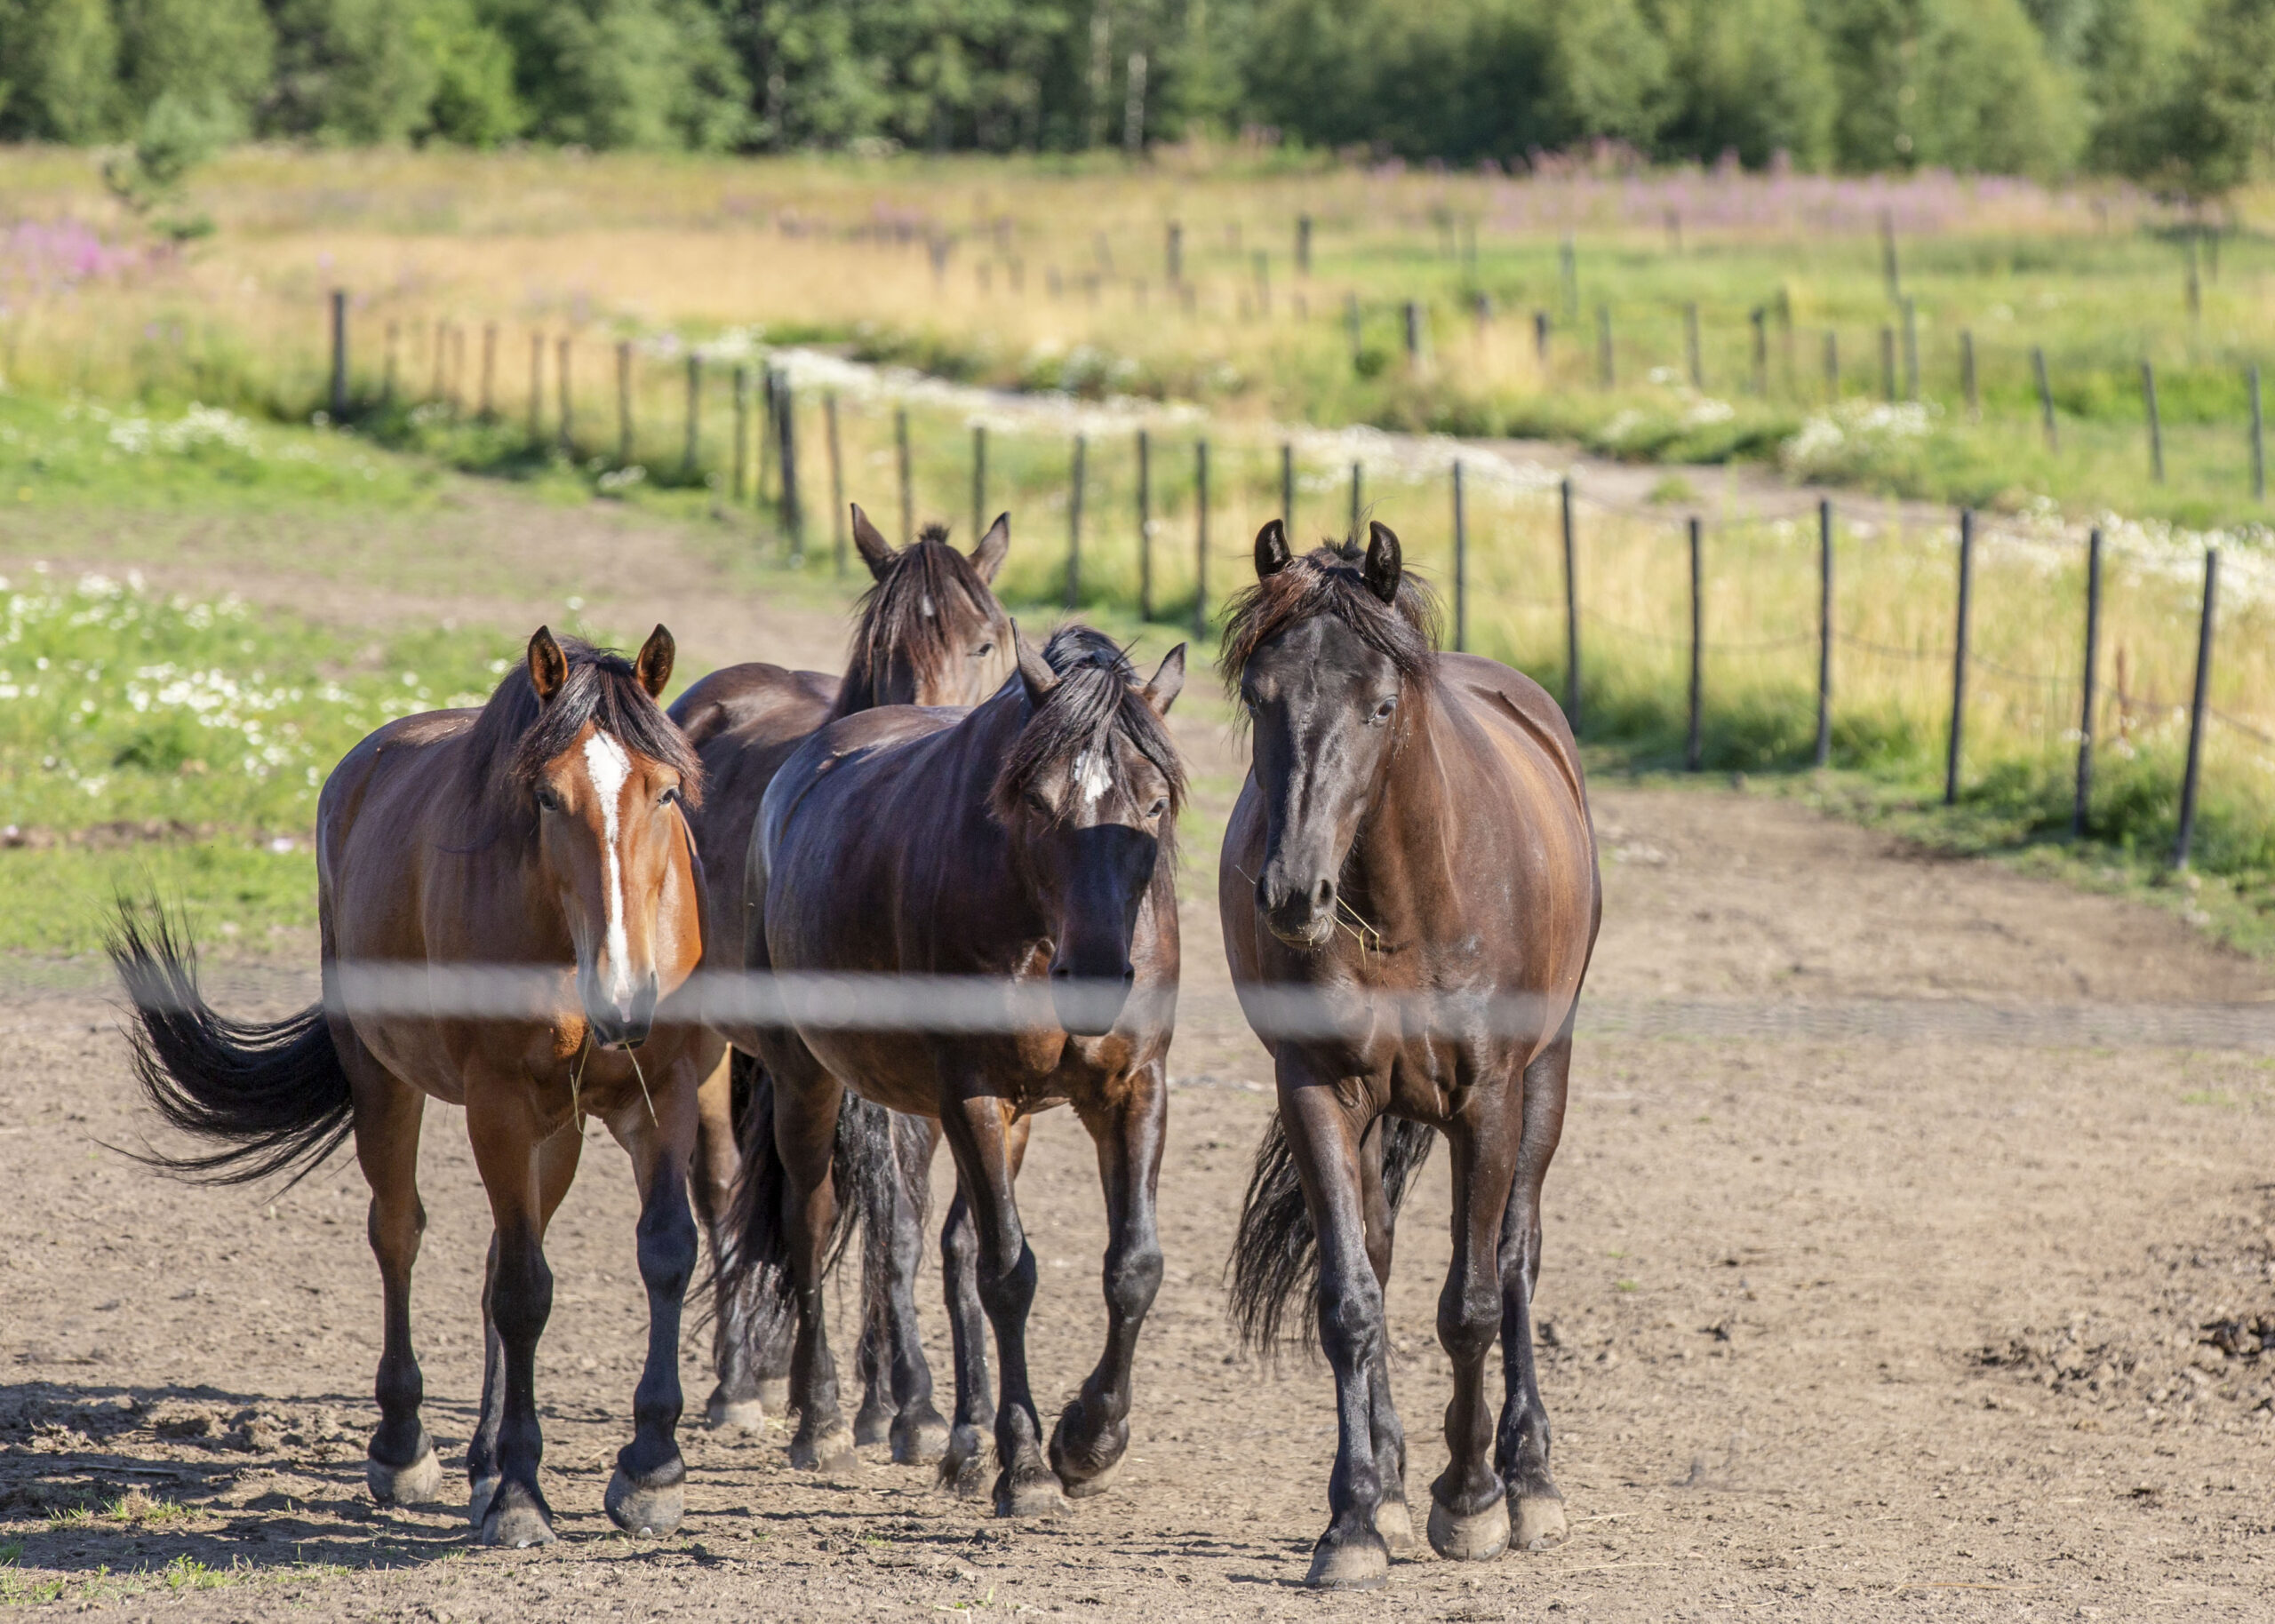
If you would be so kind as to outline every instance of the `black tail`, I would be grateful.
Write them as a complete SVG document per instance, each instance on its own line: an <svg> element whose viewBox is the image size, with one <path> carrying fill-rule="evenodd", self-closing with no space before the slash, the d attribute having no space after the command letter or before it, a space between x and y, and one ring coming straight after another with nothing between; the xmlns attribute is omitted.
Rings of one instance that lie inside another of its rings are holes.
<svg viewBox="0 0 2275 1624"><path fill-rule="evenodd" d="M223 1148L172 1155L149 1150L124 1152L148 1165L195 1181L221 1184L247 1183L290 1171L288 1188L321 1165L353 1132L352 1088L332 1041L321 1003L275 1023L239 1023L219 1015L204 1002L197 987L196 955L182 929L156 903L142 908L122 901L107 946L136 1016L129 1031L136 1074L149 1102L171 1126Z"/></svg>
<svg viewBox="0 0 2275 1624"><path fill-rule="evenodd" d="M1228 1266L1232 1277L1228 1314L1244 1346L1262 1352L1279 1343L1289 1303L1301 1290L1313 1310L1303 1321L1305 1340L1316 1335L1318 1244L1281 1118L1275 1112L1258 1147ZM1401 1208L1412 1176L1426 1159L1437 1134L1428 1125L1387 1117L1380 1118L1382 1173L1385 1198L1393 1214Z"/></svg>
<svg viewBox="0 0 2275 1624"><path fill-rule="evenodd" d="M787 1336L794 1325L788 1214L789 1181L774 1137L775 1090L772 1077L763 1067L751 1062L749 1099L736 1113L740 1166L725 1228L727 1238L716 1270L737 1319L754 1345L766 1346ZM871 1227L889 1230L890 1209L903 1160L895 1151L890 1112L846 1089L842 1096L835 1132L832 1169L838 1206L824 1262L826 1270L834 1271L867 1214L882 1214Z"/></svg>

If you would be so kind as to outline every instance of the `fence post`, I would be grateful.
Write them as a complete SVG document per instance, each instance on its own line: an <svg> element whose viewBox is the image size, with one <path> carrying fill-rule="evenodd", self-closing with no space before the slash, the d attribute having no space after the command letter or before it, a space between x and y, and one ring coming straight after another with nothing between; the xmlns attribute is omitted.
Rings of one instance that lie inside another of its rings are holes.
<svg viewBox="0 0 2275 1624"><path fill-rule="evenodd" d="M1537 363L1544 370L1547 367L1550 357L1551 320L1548 311L1537 309L1534 314L1534 331Z"/></svg>
<svg viewBox="0 0 2275 1624"><path fill-rule="evenodd" d="M1151 509L1150 436L1143 426L1137 431L1137 462L1136 498L1138 529L1140 577L1139 588L1141 622L1152 621L1153 599L1153 522Z"/></svg>
<svg viewBox="0 0 2275 1624"><path fill-rule="evenodd" d="M2266 418L2259 409L2259 362L2252 362L2252 501L2263 504L2268 493L2268 435L2266 432Z"/></svg>
<svg viewBox="0 0 2275 1624"><path fill-rule="evenodd" d="M1962 390L1970 421L1980 422L1981 410L1975 351L1971 330L1962 330L1960 335Z"/></svg>
<svg viewBox="0 0 2275 1624"><path fill-rule="evenodd" d="M1351 469L1348 537L1355 540L1359 533L1362 503L1362 477L1361 464L1354 459Z"/></svg>
<svg viewBox="0 0 2275 1624"><path fill-rule="evenodd" d="M1086 436L1078 434L1074 440L1072 458L1069 511L1069 534L1065 588L1065 608L1071 612L1079 608L1082 526L1086 467Z"/></svg>
<svg viewBox="0 0 2275 1624"><path fill-rule="evenodd" d="M733 448L731 460L731 499L738 505L746 499L747 490L749 423L749 369L746 363L738 362L732 372ZM623 436L626 446L619 458L620 465L628 463L629 426ZM625 346L619 346L619 371L624 361Z"/></svg>
<svg viewBox="0 0 2275 1624"><path fill-rule="evenodd" d="M1171 221L1166 228L1165 256L1166 282L1173 288L1182 283L1182 261L1183 229L1180 222Z"/></svg>
<svg viewBox="0 0 2275 1624"><path fill-rule="evenodd" d="M1608 306L1598 306L1599 368L1600 386L1607 391L1616 386L1615 359L1611 315Z"/></svg>
<svg viewBox="0 0 2275 1624"><path fill-rule="evenodd" d="M2209 682L2215 618L2218 548L2207 549L2196 671L2173 867L2183 870L2189 866L2197 807L2202 739L2208 706Z"/></svg>
<svg viewBox="0 0 2275 1624"><path fill-rule="evenodd" d="M1354 371L1361 370L1362 360L1362 332L1361 307L1357 293L1350 292L1345 294L1345 317L1352 362Z"/></svg>
<svg viewBox="0 0 2275 1624"><path fill-rule="evenodd" d="M1313 216L1307 213L1297 216L1295 259L1297 275L1308 276L1311 273L1313 226Z"/></svg>
<svg viewBox="0 0 2275 1624"><path fill-rule="evenodd" d="M1920 399L1920 370L1915 299L1907 296L1903 301L1902 309L1905 399L1915 403Z"/></svg>
<svg viewBox="0 0 2275 1624"><path fill-rule="evenodd" d="M1205 637L1208 630L1208 595L1207 575L1209 503L1209 442L1203 439L1196 442L1196 534L1195 538L1196 595L1194 609L1194 633L1197 637Z"/></svg>
<svg viewBox="0 0 2275 1624"><path fill-rule="evenodd" d="M2152 481L2159 483L2165 482L2165 471L2160 421L2152 362L2143 358L2141 366L2145 410L2151 443Z"/></svg>
<svg viewBox="0 0 2275 1624"><path fill-rule="evenodd" d="M386 325L381 400L384 405L392 406L395 398L400 329L398 322L391 320Z"/></svg>
<svg viewBox="0 0 2275 1624"><path fill-rule="evenodd" d="M486 423L495 418L495 377L497 353L498 328L496 322L487 322L483 327L479 410L481 418Z"/></svg>
<svg viewBox="0 0 2275 1624"><path fill-rule="evenodd" d="M692 478L699 458L701 360L700 354L690 350L686 363L685 441L682 460L682 477Z"/></svg>
<svg viewBox="0 0 2275 1624"><path fill-rule="evenodd" d="M448 362L446 395L453 419L462 415L465 336L463 328L454 323L449 329L446 350Z"/></svg>
<svg viewBox="0 0 2275 1624"><path fill-rule="evenodd" d="M790 539L790 557L794 563L803 560L802 514L798 489L794 402L793 387L786 373L779 385L778 419L779 443L779 512L781 526Z"/></svg>
<svg viewBox="0 0 2275 1624"><path fill-rule="evenodd" d="M616 346L616 361L619 428L619 466L628 466L633 461L635 437L633 395L633 346L629 340L620 340ZM742 474L743 448L740 442L743 424L746 421L748 374L746 366L740 366L737 372L737 408L738 415L738 472L735 494L739 500L745 489Z"/></svg>
<svg viewBox="0 0 2275 1624"><path fill-rule="evenodd" d="M1813 763L1818 769L1829 767L1831 742L1831 707L1833 675L1834 609L1834 566L1832 505L1829 499L1821 499L1818 507L1820 542L1820 624L1816 728Z"/></svg>
<svg viewBox="0 0 2275 1624"><path fill-rule="evenodd" d="M1406 356L1409 368L1419 368L1425 360L1425 337L1421 306L1418 301L1409 300L1405 302L1403 311Z"/></svg>
<svg viewBox="0 0 2275 1624"><path fill-rule="evenodd" d="M824 395L826 447L830 479L834 572L842 578L847 571L846 504L843 486L837 394L831 390Z"/></svg>
<svg viewBox="0 0 2275 1624"><path fill-rule="evenodd" d="M1757 306L1750 313L1752 333L1752 391L1758 397L1767 397L1768 392L1767 307Z"/></svg>
<svg viewBox="0 0 2275 1624"><path fill-rule="evenodd" d="M1897 399L1896 333L1892 325L1883 324L1880 330L1880 352L1884 402L1893 404Z"/></svg>
<svg viewBox="0 0 2275 1624"><path fill-rule="evenodd" d="M1452 463L1453 545L1454 649L1457 651L1466 651L1466 529L1463 463L1457 458Z"/></svg>
<svg viewBox="0 0 2275 1624"><path fill-rule="evenodd" d="M2047 363L2043 348L2034 346L2032 352L2035 379L2040 398L2044 436L2049 451L2058 453L2059 448L2057 426Z"/></svg>
<svg viewBox="0 0 2275 1624"><path fill-rule="evenodd" d="M1292 442L1283 442L1281 448L1281 516L1283 527L1292 537L1294 531L1295 508L1295 462Z"/></svg>
<svg viewBox="0 0 2275 1624"><path fill-rule="evenodd" d="M531 355L527 435L533 445L542 439L542 370L544 352L544 338L541 332L532 332L531 336Z"/></svg>
<svg viewBox="0 0 2275 1624"><path fill-rule="evenodd" d="M762 505L767 499L769 469L773 468L778 441L778 412L781 374L770 358L763 366L762 376L762 418L758 437L758 456L754 482L754 501Z"/></svg>
<svg viewBox="0 0 2275 1624"><path fill-rule="evenodd" d="M562 449L571 454L574 453L573 427L573 402L571 365L571 339L564 334L557 342L556 366L558 393L559 439Z"/></svg>
<svg viewBox="0 0 2275 1624"><path fill-rule="evenodd" d="M1880 217L1880 231L1882 239L1884 275L1888 297L1892 302L1901 298L1900 269L1892 211L1883 209Z"/></svg>
<svg viewBox="0 0 2275 1624"><path fill-rule="evenodd" d="M330 293L331 362L330 392L330 417L336 424L345 416L347 403L347 295L344 289L334 288Z"/></svg>
<svg viewBox="0 0 2275 1624"><path fill-rule="evenodd" d="M1975 516L1972 508L1963 508L1960 513L1956 627L1953 662L1952 712L1948 737L1944 804L1955 805L1959 796L1963 744L1963 726L1968 650Z"/></svg>
<svg viewBox="0 0 2275 1624"><path fill-rule="evenodd" d="M429 328L431 371L427 399L431 402L444 402L447 397L446 381L447 372L446 362L450 328L449 323L438 320Z"/></svg>
<svg viewBox="0 0 2275 1624"><path fill-rule="evenodd" d="M1560 251L1560 273L1567 320L1577 326L1580 308L1575 239L1569 232L1561 241Z"/></svg>
<svg viewBox="0 0 2275 1624"><path fill-rule="evenodd" d="M1823 360L1828 404L1837 403L1840 392L1840 375L1837 333L1834 330L1827 329L1824 334Z"/></svg>
<svg viewBox="0 0 2275 1624"><path fill-rule="evenodd" d="M1577 560L1573 482L1568 474L1560 483L1561 542L1563 553L1567 645L1567 662L1564 705L1569 723L1577 737L1581 727L1580 625L1577 585Z"/></svg>
<svg viewBox="0 0 2275 1624"><path fill-rule="evenodd" d="M906 406L896 406L895 424L898 481L901 522L901 545L906 545L914 536L912 460L907 411Z"/></svg>
<svg viewBox="0 0 2275 1624"><path fill-rule="evenodd" d="M1685 305L1686 350L1689 379L1693 388L1704 391L1704 385L1701 351L1698 307L1695 300Z"/></svg>
<svg viewBox="0 0 2275 1624"><path fill-rule="evenodd" d="M2200 225L2191 231L2187 238L2186 284L2187 309L2192 321L2201 316L2201 283L2199 253L2201 229Z"/></svg>
<svg viewBox="0 0 2275 1624"><path fill-rule="evenodd" d="M2086 616L2080 730L2071 829L2072 838L2083 838L2089 815L2095 737L2098 640L2102 591L2103 534L2097 525L2089 530L2086 588Z"/></svg>
<svg viewBox="0 0 2275 1624"><path fill-rule="evenodd" d="M1698 771L1703 764L1703 553L1701 521L1693 514L1687 524L1689 572L1689 670L1685 766L1688 771Z"/></svg>
<svg viewBox="0 0 2275 1624"><path fill-rule="evenodd" d="M986 428L983 423L974 423L973 427L972 474L971 483L972 531L975 541L986 534L985 514L987 476Z"/></svg>

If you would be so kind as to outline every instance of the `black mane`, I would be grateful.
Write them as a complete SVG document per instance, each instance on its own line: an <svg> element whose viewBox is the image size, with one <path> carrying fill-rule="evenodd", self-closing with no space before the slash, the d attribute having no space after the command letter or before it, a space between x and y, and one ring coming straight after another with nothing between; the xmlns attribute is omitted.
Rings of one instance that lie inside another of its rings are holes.
<svg viewBox="0 0 2275 1624"><path fill-rule="evenodd" d="M1338 619L1369 647L1389 660L1404 680L1426 676L1442 633L1435 595L1410 568L1401 572L1394 603L1386 604L1366 584L1361 568L1364 554L1360 544L1328 542L1236 593L1228 609L1217 667L1227 687L1234 687L1256 650L1290 625L1324 615Z"/></svg>
<svg viewBox="0 0 2275 1624"><path fill-rule="evenodd" d="M1165 725L1144 696L1144 684L1119 645L1091 627L1074 623L1053 633L1042 654L1060 680L1026 722L1000 771L990 799L998 816L1008 818L1032 785L1055 771L1070 766L1080 753L1101 745L1117 731L1162 773L1169 785L1170 827L1183 805L1186 784L1183 768Z"/></svg>

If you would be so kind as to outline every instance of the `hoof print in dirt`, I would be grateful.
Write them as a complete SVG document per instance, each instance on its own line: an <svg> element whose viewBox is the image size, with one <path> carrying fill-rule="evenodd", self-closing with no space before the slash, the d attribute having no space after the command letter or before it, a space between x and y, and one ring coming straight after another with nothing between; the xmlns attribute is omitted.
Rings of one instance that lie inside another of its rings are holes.
<svg viewBox="0 0 2275 1624"><path fill-rule="evenodd" d="M683 1472L681 1481L647 1488L639 1486L619 1463L604 1493L604 1510L618 1528L640 1537L661 1537L676 1531L684 1515Z"/></svg>
<svg viewBox="0 0 2275 1624"><path fill-rule="evenodd" d="M430 1443L410 1465L397 1468L371 1457L366 1460L366 1485L375 1502L386 1506L404 1506L432 1502L441 1497L443 1471Z"/></svg>
<svg viewBox="0 0 2275 1624"><path fill-rule="evenodd" d="M1505 1500L1497 1496L1483 1511L1467 1515L1455 1513L1433 1499L1427 1525L1427 1535L1432 1548L1441 1558L1450 1561L1480 1562L1498 1558L1508 1548L1512 1524Z"/></svg>

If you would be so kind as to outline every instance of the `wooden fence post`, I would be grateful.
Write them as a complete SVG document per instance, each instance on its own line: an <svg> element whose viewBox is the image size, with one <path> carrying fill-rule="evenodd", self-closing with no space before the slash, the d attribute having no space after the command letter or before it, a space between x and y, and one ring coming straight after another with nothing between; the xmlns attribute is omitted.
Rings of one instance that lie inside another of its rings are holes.
<svg viewBox="0 0 2275 1624"><path fill-rule="evenodd" d="M1548 365L1550 358L1551 319L1548 311L1537 309L1534 314L1534 331L1537 364L1545 370Z"/></svg>
<svg viewBox="0 0 2275 1624"><path fill-rule="evenodd" d="M1403 309L1405 347L1407 361L1410 368L1420 368L1425 358L1425 336L1421 306L1418 301L1409 300L1405 302Z"/></svg>
<svg viewBox="0 0 2275 1624"><path fill-rule="evenodd" d="M1616 386L1615 354L1611 315L1608 306L1598 306L1599 386L1607 390Z"/></svg>
<svg viewBox="0 0 2275 1624"><path fill-rule="evenodd" d="M2095 739L2098 643L2102 592L2103 533L2097 525L2089 530L2087 566L2085 642L2082 672L2082 703L2071 831L2072 838L2083 838L2089 818Z"/></svg>
<svg viewBox="0 0 2275 1624"><path fill-rule="evenodd" d="M738 505L746 499L748 485L749 394L750 370L746 363L738 362L732 372L732 406L733 445L731 459L731 500ZM628 429L623 435L627 451L620 451L619 464L628 464ZM619 346L619 369L621 373L625 346Z"/></svg>
<svg viewBox="0 0 2275 1624"><path fill-rule="evenodd" d="M1895 328L1884 323L1880 330L1880 340L1884 402L1893 404L1897 401L1896 345Z"/></svg>
<svg viewBox="0 0 2275 1624"><path fill-rule="evenodd" d="M974 423L972 434L972 470L971 490L972 529L974 542L986 534L985 514L987 477L986 429L985 424Z"/></svg>
<svg viewBox="0 0 2275 1624"><path fill-rule="evenodd" d="M1078 434L1074 440L1071 466L1068 547L1065 587L1065 607L1070 613L1079 608L1082 527L1086 468L1087 437Z"/></svg>
<svg viewBox="0 0 2275 1624"><path fill-rule="evenodd" d="M1363 357L1361 311L1357 293L1353 292L1345 294L1345 314L1347 339L1353 371L1361 370Z"/></svg>
<svg viewBox="0 0 2275 1624"><path fill-rule="evenodd" d="M1686 770L1696 772L1703 766L1703 553L1701 521L1693 514L1687 524L1689 573L1689 670L1685 760Z"/></svg>
<svg viewBox="0 0 2275 1624"><path fill-rule="evenodd" d="M1209 624L1207 570L1209 504L1209 442L1203 439L1196 442L1196 523L1195 544L1196 588L1193 625L1196 637L1206 637Z"/></svg>
<svg viewBox="0 0 2275 1624"><path fill-rule="evenodd" d="M485 423L493 420L495 416L495 376L499 330L496 322L487 322L483 326L479 403L480 417Z"/></svg>
<svg viewBox="0 0 2275 1624"><path fill-rule="evenodd" d="M2175 869L2186 869L2190 863L2197 808L2203 733L2207 718L2210 674L2216 609L2217 547L2206 552L2199 644L2174 862Z"/></svg>
<svg viewBox="0 0 2275 1624"><path fill-rule="evenodd" d="M1694 389L1704 389L1698 306L1695 301L1686 303L1684 309L1687 359L1689 379Z"/></svg>
<svg viewBox="0 0 2275 1624"><path fill-rule="evenodd" d="M1358 537L1362 506L1362 469L1361 462L1354 460L1351 467L1348 537L1354 540Z"/></svg>
<svg viewBox="0 0 2275 1624"><path fill-rule="evenodd" d="M682 469L682 478L694 477L699 459L700 408L702 361L699 353L690 350L686 360L685 437Z"/></svg>
<svg viewBox="0 0 2275 1624"><path fill-rule="evenodd" d="M399 322L391 320L386 325L381 399L384 405L392 406L395 399L400 330Z"/></svg>
<svg viewBox="0 0 2275 1624"><path fill-rule="evenodd" d="M1919 353L1915 299L1906 296L1902 304L1903 338L1905 386L1905 399L1916 403L1920 398Z"/></svg>
<svg viewBox="0 0 2275 1624"><path fill-rule="evenodd" d="M1821 499L1818 507L1820 552L1820 623L1816 728L1812 763L1818 768L1829 767L1832 733L1831 711L1833 676L1834 609L1834 536L1832 506L1830 499Z"/></svg>
<svg viewBox="0 0 2275 1624"><path fill-rule="evenodd" d="M826 448L830 480L834 573L842 579L848 569L848 541L837 395L834 390L824 394Z"/></svg>
<svg viewBox="0 0 2275 1624"><path fill-rule="evenodd" d="M1153 536L1150 457L1150 437L1147 430L1142 427L1137 431L1136 500L1139 548L1139 606L1141 621L1150 623L1153 617Z"/></svg>
<svg viewBox="0 0 2275 1624"><path fill-rule="evenodd" d="M1309 213L1299 215L1297 223L1295 259L1297 275L1307 276L1311 274L1313 229L1313 219Z"/></svg>
<svg viewBox="0 0 2275 1624"><path fill-rule="evenodd" d="M531 351L527 436L533 445L542 440L542 370L544 354L544 338L541 332L532 332L531 336Z"/></svg>
<svg viewBox="0 0 2275 1624"><path fill-rule="evenodd" d="M896 406L895 428L898 493L901 521L900 544L905 545L914 537L914 529L912 458L907 411L906 406Z"/></svg>
<svg viewBox="0 0 2275 1624"><path fill-rule="evenodd" d="M1183 282L1182 269L1183 230L1181 223L1172 220L1166 228L1165 251L1165 268L1166 281L1174 288Z"/></svg>
<svg viewBox="0 0 2275 1624"><path fill-rule="evenodd" d="M1767 306L1756 306L1750 313L1752 333L1752 368L1751 381L1752 392L1758 397L1768 396L1768 378Z"/></svg>
<svg viewBox="0 0 2275 1624"><path fill-rule="evenodd" d="M2056 419L2045 354L2042 346L2033 346L2032 353L2034 374L2041 408L2043 432L2048 450L2058 453L2059 446Z"/></svg>
<svg viewBox="0 0 2275 1624"><path fill-rule="evenodd" d="M1292 442L1283 442L1281 447L1281 518L1284 529L1293 537L1295 522L1295 462Z"/></svg>
<svg viewBox="0 0 2275 1624"><path fill-rule="evenodd" d="M1962 330L1960 336L1962 391L1970 421L1980 422L1981 409L1975 350L1971 330Z"/></svg>
<svg viewBox="0 0 2275 1624"><path fill-rule="evenodd" d="M1829 328L1824 334L1823 358L1827 402L1837 404L1840 393L1840 374L1837 332Z"/></svg>
<svg viewBox="0 0 2275 1624"><path fill-rule="evenodd" d="M1577 736L1581 728L1580 622L1577 585L1577 558L1573 482L1568 474L1560 482L1561 519L1565 597L1567 657L1564 705L1569 723Z"/></svg>
<svg viewBox="0 0 2275 1624"><path fill-rule="evenodd" d="M1888 298L1893 302L1902 297L1899 261L1892 211L1883 210L1880 216L1880 232L1882 239L1884 276Z"/></svg>
<svg viewBox="0 0 2275 1624"><path fill-rule="evenodd" d="M330 418L336 424L345 417L347 405L347 295L344 289L334 288L330 293Z"/></svg>
<svg viewBox="0 0 2275 1624"><path fill-rule="evenodd" d="M620 340L616 346L616 363L619 427L619 466L629 466L634 460L635 426L633 395L634 353L630 340ZM738 369L737 378L738 424L746 419L748 376L746 367ZM742 497L744 483L740 470L744 454L738 437L737 459L738 470L735 492L738 500Z"/></svg>
<svg viewBox="0 0 2275 1624"><path fill-rule="evenodd" d="M1452 463L1454 643L1456 652L1466 651L1466 529L1463 463L1457 458Z"/></svg>
<svg viewBox="0 0 2275 1624"><path fill-rule="evenodd" d="M1569 232L1561 241L1560 251L1560 276L1567 321L1577 326L1580 310L1579 289L1577 277L1576 243L1574 238Z"/></svg>
<svg viewBox="0 0 2275 1624"><path fill-rule="evenodd" d="M1952 709L1948 738L1944 804L1955 805L1959 797L1963 747L1963 728L1968 652L1975 514L1970 507L1960 510L1956 626L1953 659Z"/></svg>
<svg viewBox="0 0 2275 1624"><path fill-rule="evenodd" d="M2249 369L2249 388L2251 419L2251 461L2254 499L2263 500L2265 496L2265 449L2260 369L2255 362Z"/></svg>
<svg viewBox="0 0 2275 1624"><path fill-rule="evenodd" d="M570 455L574 455L572 376L571 371L571 338L564 334L558 340L556 349L556 369L558 393L559 440L562 449Z"/></svg>
<svg viewBox="0 0 2275 1624"><path fill-rule="evenodd" d="M794 400L794 388L785 372L778 387L778 428L779 445L779 520L790 543L790 556L794 562L803 561L802 511L798 490Z"/></svg>
<svg viewBox="0 0 2275 1624"><path fill-rule="evenodd" d="M2141 368L2145 411L2151 442L2152 482L2161 484L2166 479L2160 420L2152 362L2143 358Z"/></svg>

